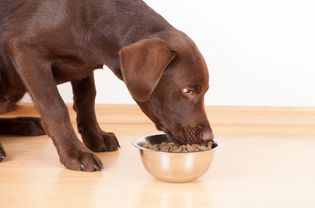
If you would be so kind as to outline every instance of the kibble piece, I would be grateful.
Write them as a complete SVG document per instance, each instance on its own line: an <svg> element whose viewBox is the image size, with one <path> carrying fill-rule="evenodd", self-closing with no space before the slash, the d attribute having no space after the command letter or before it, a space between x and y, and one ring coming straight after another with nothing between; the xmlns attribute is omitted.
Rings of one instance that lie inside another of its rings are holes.
<svg viewBox="0 0 315 208"><path fill-rule="evenodd" d="M199 150L203 151L208 150L208 147L200 145L198 146Z"/></svg>
<svg viewBox="0 0 315 208"><path fill-rule="evenodd" d="M167 152L170 150L170 146L164 146L162 147L161 145L160 150L160 151Z"/></svg>
<svg viewBox="0 0 315 208"><path fill-rule="evenodd" d="M194 152L195 150L196 149L192 146L188 144L186 147L189 152Z"/></svg>
<svg viewBox="0 0 315 208"><path fill-rule="evenodd" d="M194 144L194 148L198 151L200 151L200 145L196 144Z"/></svg>
<svg viewBox="0 0 315 208"><path fill-rule="evenodd" d="M151 149L157 151L159 151L158 145L156 143L155 145L151 145Z"/></svg>
<svg viewBox="0 0 315 208"><path fill-rule="evenodd" d="M171 152L175 153L179 153L183 151L179 148L177 149Z"/></svg>
<svg viewBox="0 0 315 208"><path fill-rule="evenodd" d="M174 145L172 147L171 145L170 152L176 152L180 151L180 148Z"/></svg>
<svg viewBox="0 0 315 208"><path fill-rule="evenodd" d="M187 149L186 145L182 145L178 148L182 151L188 150Z"/></svg>
<svg viewBox="0 0 315 208"><path fill-rule="evenodd" d="M170 145L166 142L161 143L159 146L161 147L168 146Z"/></svg>

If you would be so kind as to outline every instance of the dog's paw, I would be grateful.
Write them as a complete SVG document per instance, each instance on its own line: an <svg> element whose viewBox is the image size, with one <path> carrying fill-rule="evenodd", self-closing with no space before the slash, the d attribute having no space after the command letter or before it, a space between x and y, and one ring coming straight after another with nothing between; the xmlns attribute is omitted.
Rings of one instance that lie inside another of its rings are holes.
<svg viewBox="0 0 315 208"><path fill-rule="evenodd" d="M68 169L78 171L84 171L88 172L99 171L103 169L103 165L101 161L98 157L88 150L83 150L85 149L79 150L75 149L71 149L66 152L63 152L60 156L60 162Z"/></svg>
<svg viewBox="0 0 315 208"><path fill-rule="evenodd" d="M23 126L22 130L19 133L19 134L27 136L35 136L44 135L46 134L44 129L41 123L41 119L40 118L32 117L17 117L16 120L20 122Z"/></svg>
<svg viewBox="0 0 315 208"><path fill-rule="evenodd" d="M1 143L0 144L0 162L5 159L6 155L6 153Z"/></svg>
<svg viewBox="0 0 315 208"><path fill-rule="evenodd" d="M119 143L114 133L110 132L104 132L100 130L101 131L95 131L87 133L82 134L82 137L83 141L87 147L91 150L95 152L114 151L118 150L120 147Z"/></svg>

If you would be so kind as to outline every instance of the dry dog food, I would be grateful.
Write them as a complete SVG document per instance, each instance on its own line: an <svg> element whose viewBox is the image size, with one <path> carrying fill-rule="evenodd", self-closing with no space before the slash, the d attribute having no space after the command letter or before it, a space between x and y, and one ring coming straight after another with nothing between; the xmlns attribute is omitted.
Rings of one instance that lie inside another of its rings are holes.
<svg viewBox="0 0 315 208"><path fill-rule="evenodd" d="M165 142L158 144L150 144L149 142L145 142L141 145L145 148L151 149L156 151L169 152L177 153L182 152L195 152L209 150L212 148L213 142L211 141L206 144L200 144L202 145L196 144L191 144L183 145L177 144L173 142Z"/></svg>

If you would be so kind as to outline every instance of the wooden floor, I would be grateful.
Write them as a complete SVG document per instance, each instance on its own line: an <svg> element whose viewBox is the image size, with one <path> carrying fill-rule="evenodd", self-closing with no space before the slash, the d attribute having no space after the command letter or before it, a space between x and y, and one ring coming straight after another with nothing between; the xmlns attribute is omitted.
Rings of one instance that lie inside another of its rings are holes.
<svg viewBox="0 0 315 208"><path fill-rule="evenodd" d="M73 207L146 208L156 207L163 208L177 207L182 208L247 208L293 207L310 208L315 206L315 109L309 108L260 108L210 107L206 109L219 145L212 165L208 173L198 180L191 183L181 184L171 184L158 181L151 177L143 168L137 150L131 145L131 141L138 136L156 132L153 125L142 115L136 106L97 106L99 122L104 129L115 132L119 139L122 147L120 151L108 153L98 153L105 166L104 171L91 173L77 172L67 170L59 163L57 154L51 141L47 136L33 137L20 137L2 136L0 140L8 154L7 159L0 164L0 208L33 207ZM36 115L31 106L25 106L9 116L26 115ZM71 117L74 122L73 111Z"/></svg>

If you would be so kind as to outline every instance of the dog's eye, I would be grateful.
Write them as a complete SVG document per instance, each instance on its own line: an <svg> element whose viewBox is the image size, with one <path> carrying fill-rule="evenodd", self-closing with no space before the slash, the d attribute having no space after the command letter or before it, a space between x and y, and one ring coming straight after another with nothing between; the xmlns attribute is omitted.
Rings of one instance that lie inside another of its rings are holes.
<svg viewBox="0 0 315 208"><path fill-rule="evenodd" d="M195 93L195 89L191 88L184 88L183 91L184 94L188 96L190 96L194 94Z"/></svg>

